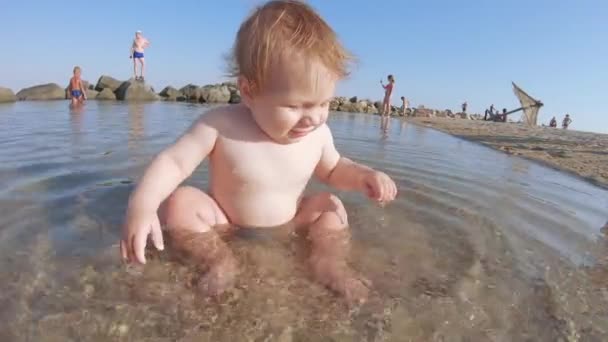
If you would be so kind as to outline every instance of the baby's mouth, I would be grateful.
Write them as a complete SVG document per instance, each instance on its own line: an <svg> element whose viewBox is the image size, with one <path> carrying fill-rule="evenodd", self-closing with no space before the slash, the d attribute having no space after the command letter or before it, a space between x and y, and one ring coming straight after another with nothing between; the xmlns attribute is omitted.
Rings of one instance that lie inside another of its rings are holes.
<svg viewBox="0 0 608 342"><path fill-rule="evenodd" d="M314 125L313 127L303 128L296 128L292 129L289 133L289 136L294 137L302 137L308 134L314 130L315 129Z"/></svg>

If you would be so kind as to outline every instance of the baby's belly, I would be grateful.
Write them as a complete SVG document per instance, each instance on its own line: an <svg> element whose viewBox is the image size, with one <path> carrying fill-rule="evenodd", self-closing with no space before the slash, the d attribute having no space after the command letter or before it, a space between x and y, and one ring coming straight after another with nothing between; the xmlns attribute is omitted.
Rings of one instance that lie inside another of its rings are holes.
<svg viewBox="0 0 608 342"><path fill-rule="evenodd" d="M289 192L280 192L234 193L218 191L213 193L213 197L224 212L231 223L239 226L250 227L274 227L282 225L292 220L296 214L300 193L299 191Z"/></svg>

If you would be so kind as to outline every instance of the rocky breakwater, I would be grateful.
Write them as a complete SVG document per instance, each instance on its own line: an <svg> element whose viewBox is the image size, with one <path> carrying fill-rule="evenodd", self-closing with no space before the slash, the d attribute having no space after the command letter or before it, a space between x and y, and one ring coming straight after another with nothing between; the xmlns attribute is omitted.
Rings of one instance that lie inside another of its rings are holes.
<svg viewBox="0 0 608 342"><path fill-rule="evenodd" d="M20 90L16 95L17 99L22 101L27 100L39 101L48 100L60 100L66 98L66 94L65 89L57 84L53 83L49 83L26 88Z"/></svg>
<svg viewBox="0 0 608 342"><path fill-rule="evenodd" d="M341 97L336 97L330 101L329 108L332 111L350 112L361 113L366 113L375 114L379 113L379 108L381 107L381 103L377 101L373 102L367 99L359 100L356 96L351 98Z"/></svg>
<svg viewBox="0 0 608 342"><path fill-rule="evenodd" d="M159 99L159 97L151 86L142 81L139 81L132 79L125 81L120 81L112 77L104 75L100 77L94 89L99 92L96 96L96 99L101 100L111 100L134 101L155 101Z"/></svg>
<svg viewBox="0 0 608 342"><path fill-rule="evenodd" d="M200 86L193 84L189 84L179 89L179 90L171 86L165 87L159 94L162 99L168 101L185 101L203 103L240 103L240 93L235 83L226 82L225 83Z"/></svg>
<svg viewBox="0 0 608 342"><path fill-rule="evenodd" d="M0 87L0 103L5 103L18 101L16 96L11 89L2 87Z"/></svg>

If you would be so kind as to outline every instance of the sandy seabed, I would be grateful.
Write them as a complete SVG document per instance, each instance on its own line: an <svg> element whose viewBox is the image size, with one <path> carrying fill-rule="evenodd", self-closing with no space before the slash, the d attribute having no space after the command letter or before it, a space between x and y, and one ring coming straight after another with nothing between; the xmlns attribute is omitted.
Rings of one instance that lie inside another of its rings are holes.
<svg viewBox="0 0 608 342"><path fill-rule="evenodd" d="M511 123L500 123L481 121L444 118L409 118L410 122L433 128L467 140L474 141L510 154L517 155L540 162L555 169L562 170L581 177L600 187L608 188L608 134L585 132L546 127L528 127L521 124Z"/></svg>

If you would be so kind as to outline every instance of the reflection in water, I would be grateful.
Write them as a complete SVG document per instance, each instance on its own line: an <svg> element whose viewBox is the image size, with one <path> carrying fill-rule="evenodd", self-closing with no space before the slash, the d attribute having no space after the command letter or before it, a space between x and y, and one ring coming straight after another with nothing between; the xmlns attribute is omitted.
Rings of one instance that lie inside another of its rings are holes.
<svg viewBox="0 0 608 342"><path fill-rule="evenodd" d="M145 104L139 103L129 103L128 106L129 130L129 134L128 145L129 150L135 150L138 148L138 144L144 134L144 114Z"/></svg>
<svg viewBox="0 0 608 342"><path fill-rule="evenodd" d="M143 268L121 266L116 246L131 185L152 156L175 139L204 110L203 106L175 103L133 104L89 102L82 113L69 113L64 102L21 103L0 108L0 161L0 293L1 341L129 340L214 341L318 341L322 340L367 341L430 341L434 340L507 341L607 340L607 248L598 231L608 220L608 193L567 175L418 126L401 122L393 124L374 115L333 113L328 120L340 152L391 174L401 191L397 201L382 209L356 194L340 193L348 212L353 238L352 265L373 281L375 289L368 303L351 312L341 302L310 279L305 263L306 241L289 235L255 241L236 238L230 241L243 270L235 289L216 299L200 298L191 285L200 277L195 267L177 262L171 252L149 252L149 263ZM201 186L207 178L204 166L186 183ZM379 143L377 124L383 137ZM70 150L79 157L70 159ZM324 188L313 182L312 188Z"/></svg>

